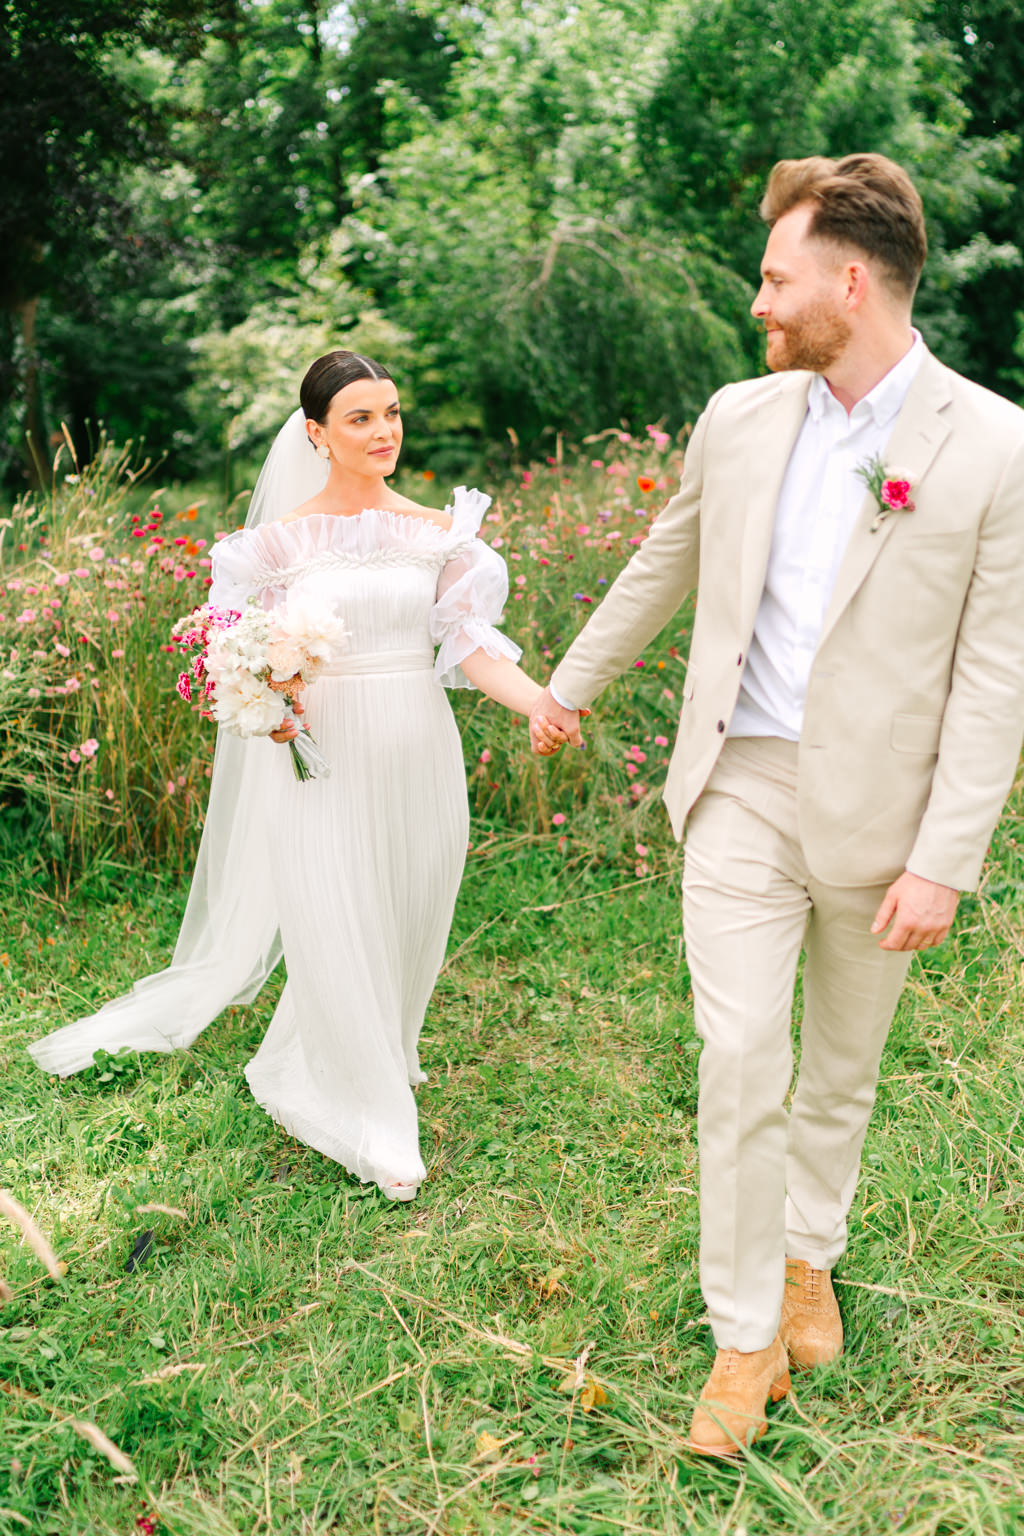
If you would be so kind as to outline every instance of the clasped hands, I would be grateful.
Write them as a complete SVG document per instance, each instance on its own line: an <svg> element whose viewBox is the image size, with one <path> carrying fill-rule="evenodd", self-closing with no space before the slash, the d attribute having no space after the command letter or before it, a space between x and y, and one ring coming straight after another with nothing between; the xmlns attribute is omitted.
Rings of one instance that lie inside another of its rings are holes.
<svg viewBox="0 0 1024 1536"><path fill-rule="evenodd" d="M566 744L579 748L585 745L580 731L581 711L567 710L555 700L548 688L543 688L530 711L529 730L532 751L537 755L552 755Z"/></svg>

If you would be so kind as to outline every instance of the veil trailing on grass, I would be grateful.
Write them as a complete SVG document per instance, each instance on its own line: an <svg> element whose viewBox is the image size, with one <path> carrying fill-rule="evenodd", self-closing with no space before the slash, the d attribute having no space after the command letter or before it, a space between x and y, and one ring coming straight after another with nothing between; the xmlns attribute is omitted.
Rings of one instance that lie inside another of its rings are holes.
<svg viewBox="0 0 1024 1536"><path fill-rule="evenodd" d="M168 1051L187 1046L227 1005L251 1002L281 958L277 911L262 828L270 805L265 783L276 745L264 738L246 740L219 730L207 814L185 913L171 963L166 969L139 980L130 992L28 1047L41 1069L63 1077L91 1065L96 1050L115 1052L120 1049ZM274 442L255 487L246 520L247 529L276 520L324 489L329 466L315 454L306 434L304 414L300 408L290 416Z"/></svg>

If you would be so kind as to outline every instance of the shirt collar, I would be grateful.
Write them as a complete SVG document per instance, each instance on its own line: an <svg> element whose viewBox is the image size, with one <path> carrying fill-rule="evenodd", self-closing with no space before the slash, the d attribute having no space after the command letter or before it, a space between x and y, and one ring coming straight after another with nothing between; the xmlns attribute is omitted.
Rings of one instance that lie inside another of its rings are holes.
<svg viewBox="0 0 1024 1536"><path fill-rule="evenodd" d="M854 408L851 414L851 423L855 418L859 424L868 416L881 428L894 419L901 409L923 358L925 349L922 337L916 328L912 328L913 342L907 352ZM829 388L823 374L815 374L811 381L808 397L808 407L811 417L818 423L828 410L842 409Z"/></svg>

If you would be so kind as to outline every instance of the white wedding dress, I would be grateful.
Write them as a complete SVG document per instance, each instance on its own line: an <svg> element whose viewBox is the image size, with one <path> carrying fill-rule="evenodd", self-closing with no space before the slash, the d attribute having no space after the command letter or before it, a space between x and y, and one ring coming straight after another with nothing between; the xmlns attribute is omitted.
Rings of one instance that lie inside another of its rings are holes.
<svg viewBox="0 0 1024 1536"><path fill-rule="evenodd" d="M245 797L247 814L214 849L205 846L179 947L170 969L138 983L131 994L29 1047L40 1067L63 1075L89 1064L97 1048L170 1049L189 1042L227 1002L251 999L283 946L288 978L269 1031L245 1073L256 1100L287 1130L364 1180L417 1185L424 1177L412 1085L422 1081L417 1039L443 957L467 847L468 808L460 739L443 686L469 686L458 664L477 648L516 660L521 651L495 629L508 593L504 561L476 535L490 498L460 487L452 496L450 529L416 516L370 509L355 517L312 516L240 530L215 547L211 603L239 609L251 595L271 604L296 591L329 600L349 633L341 655L307 691L305 720L332 769L331 777L297 782L286 749L265 739L221 742L219 748L244 755L234 792Z"/></svg>

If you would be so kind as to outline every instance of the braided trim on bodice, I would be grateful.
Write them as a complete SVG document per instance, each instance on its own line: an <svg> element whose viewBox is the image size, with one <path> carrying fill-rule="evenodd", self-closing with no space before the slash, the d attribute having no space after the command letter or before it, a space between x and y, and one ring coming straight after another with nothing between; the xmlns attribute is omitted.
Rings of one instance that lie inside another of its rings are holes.
<svg viewBox="0 0 1024 1536"><path fill-rule="evenodd" d="M261 563L253 572L251 580L254 587L288 588L308 575L335 569L350 569L356 567L394 567L411 565L438 570L451 559L462 554L473 545L474 540L469 538L454 545L431 551L411 549L407 547L378 548L363 552L347 551L326 551L300 563L284 567Z"/></svg>

